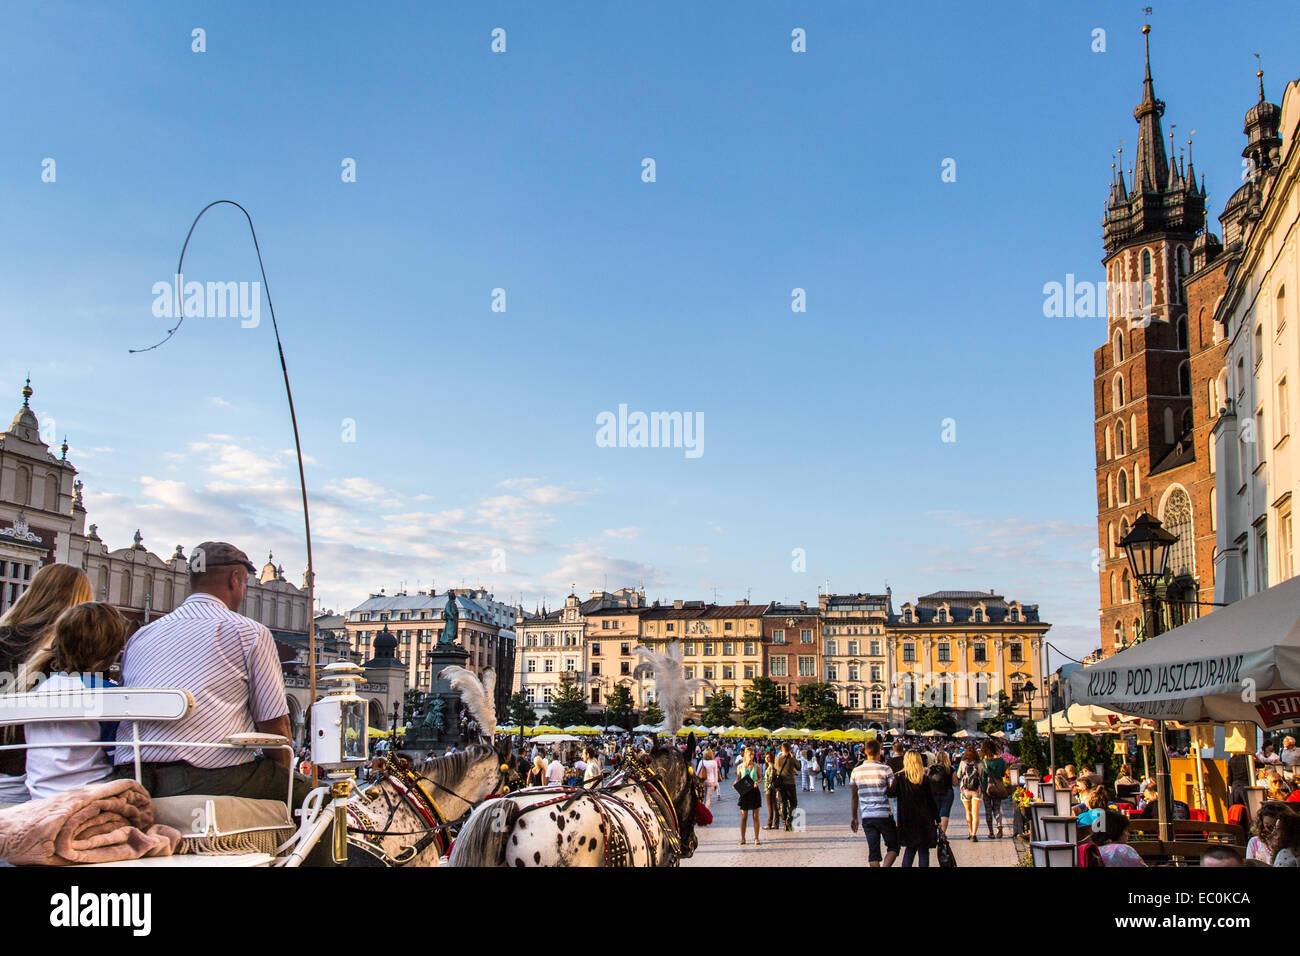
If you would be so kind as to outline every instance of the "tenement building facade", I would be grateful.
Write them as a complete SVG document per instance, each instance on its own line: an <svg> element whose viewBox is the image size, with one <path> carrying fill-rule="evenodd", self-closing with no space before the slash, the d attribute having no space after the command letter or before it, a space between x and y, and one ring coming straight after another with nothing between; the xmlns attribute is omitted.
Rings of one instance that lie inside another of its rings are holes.
<svg viewBox="0 0 1300 956"><path fill-rule="evenodd" d="M1265 99L1263 76L1259 74L1258 100L1245 115L1247 180L1229 201L1221 219L1224 231L1224 254L1233 264L1232 279L1213 319L1229 344L1219 398L1224 408L1213 435L1219 463L1217 476L1218 522L1216 565L1216 600L1229 604L1295 575L1293 508L1300 485L1300 460L1290 439L1291 424L1298 420L1297 389L1300 385L1300 341L1294 303L1300 292L1300 264L1297 260L1296 222L1300 220L1300 81L1287 84L1280 108Z"/></svg>
<svg viewBox="0 0 1300 956"><path fill-rule="evenodd" d="M963 729L974 730L979 722L996 712L998 693L1006 693L1017 718L1029 718L1032 699L1023 694L1027 683L1037 690L1043 688L1042 643L1049 625L1039 619L1038 606L1024 604L990 591L938 591L902 605L888 632L893 676L891 683L891 725L904 726L908 711L919 705L947 707Z"/></svg>
<svg viewBox="0 0 1300 956"><path fill-rule="evenodd" d="M428 692L434 678L429 656L442 630L447 594L430 589L409 594L403 590L391 596L381 591L348 611L344 625L353 654L364 660L377 656L376 640L389 635L396 641L391 653L407 670L409 688ZM453 589L458 617L455 644L470 654L465 666L481 678L488 668L495 670L497 707L503 710L513 682L516 651L516 626L522 612L518 607L495 600L494 595L482 588Z"/></svg>
<svg viewBox="0 0 1300 956"><path fill-rule="evenodd" d="M823 669L826 683L830 684L850 720L876 729L886 729L891 725L890 688L893 677L889 647L888 629L894 618L891 591L887 588L885 593L821 594L818 601L821 624Z"/></svg>

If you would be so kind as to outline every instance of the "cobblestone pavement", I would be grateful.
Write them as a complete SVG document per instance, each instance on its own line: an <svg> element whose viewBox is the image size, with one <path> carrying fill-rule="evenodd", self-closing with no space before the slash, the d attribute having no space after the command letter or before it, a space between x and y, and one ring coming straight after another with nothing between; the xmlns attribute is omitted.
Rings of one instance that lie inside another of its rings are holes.
<svg viewBox="0 0 1300 956"><path fill-rule="evenodd" d="M824 792L798 793L803 826L802 831L760 830L761 845L755 847L753 832L747 833L747 846L739 846L739 812L736 806L737 797L729 779L724 781L711 806L714 816L713 825L696 829L699 840L698 849L691 859L682 861L683 866L735 867L740 866L814 866L843 867L867 865L867 845L860 828L856 834L849 829L850 799L848 788L837 787L833 794ZM1011 836L1011 803L1006 801L1004 813L1004 839L987 840L982 820L978 842L971 843L960 804L958 799L954 804L948 835L959 867L1015 866L1016 859L1015 842ZM760 818L765 824L767 811L765 806ZM932 852L932 864L938 865Z"/></svg>

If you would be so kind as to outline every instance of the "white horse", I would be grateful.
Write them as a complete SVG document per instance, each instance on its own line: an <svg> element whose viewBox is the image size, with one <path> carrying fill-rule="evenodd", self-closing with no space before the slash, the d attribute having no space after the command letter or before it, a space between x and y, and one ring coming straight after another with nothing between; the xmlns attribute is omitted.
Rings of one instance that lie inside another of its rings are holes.
<svg viewBox="0 0 1300 956"><path fill-rule="evenodd" d="M696 846L695 825L701 790L691 768L696 742L692 733L684 753L673 746L654 748L644 763L629 762L600 788L548 787L529 788L483 803L471 814L455 840L449 860L450 866L630 866L645 867L678 865L680 858L692 856Z"/></svg>

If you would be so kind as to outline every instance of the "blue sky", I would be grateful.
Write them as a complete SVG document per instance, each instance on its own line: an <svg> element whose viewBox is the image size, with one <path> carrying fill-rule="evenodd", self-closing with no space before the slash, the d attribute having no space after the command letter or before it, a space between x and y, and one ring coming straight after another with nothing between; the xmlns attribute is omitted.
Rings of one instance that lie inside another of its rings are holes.
<svg viewBox="0 0 1300 956"><path fill-rule="evenodd" d="M267 310L255 329L231 319L190 319L166 347L132 356L174 324L151 314L154 283L169 280L191 218L212 199L238 199L256 221L295 390L312 499L319 592L326 606L345 607L379 587L486 584L501 598L554 604L566 591L644 583L649 597L813 601L826 580L837 591L894 589L896 605L937 588L990 588L1040 607L1061 647L1084 654L1098 642L1091 354L1104 339L1104 319L1044 319L1043 283L1101 276L1100 219L1116 145L1134 143L1142 74L1141 9L1128 3L1052 11L1039 4L718 4L311 5L189 4L119 6L11 4L0 16L0 67L9 99L0 168L0 311L7 337L0 370L13 404L30 369L38 412L69 438L91 517L110 546L125 546L138 526L155 552L223 536L262 560L269 549L295 581L304 566L291 435ZM1271 100L1296 71L1297 7L1228 20L1214 3L1182 3L1153 16L1153 73L1180 145L1191 128L1215 214L1239 181L1242 116L1255 97L1254 52L1262 55ZM705 452L596 446L596 415L619 407L703 414ZM187 281L258 280L243 219L227 207L205 216L187 253ZM807 31L807 53L791 52L792 29ZM806 289L807 312L791 312L792 289ZM191 52L193 28L206 30L206 53ZM356 160L356 183L341 182L343 159ZM489 49L496 27L506 30L506 53ZM1091 51L1093 29L1106 30L1106 52ZM43 159L56 160L56 182L42 182ZM956 182L940 180L944 159L956 160ZM641 181L645 157L656 161L656 182ZM956 442L941 441L943 419L955 420ZM506 290L506 312L491 311L495 288ZM805 550L806 572L792 571L793 549Z"/></svg>

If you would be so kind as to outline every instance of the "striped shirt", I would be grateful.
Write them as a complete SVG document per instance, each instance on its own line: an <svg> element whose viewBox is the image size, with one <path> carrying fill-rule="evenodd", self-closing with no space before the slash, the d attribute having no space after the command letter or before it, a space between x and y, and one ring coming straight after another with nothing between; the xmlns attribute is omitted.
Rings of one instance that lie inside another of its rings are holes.
<svg viewBox="0 0 1300 956"><path fill-rule="evenodd" d="M288 711L281 667L272 635L266 627L227 608L217 597L197 592L170 613L135 632L125 647L122 668L122 686L188 689L195 699L195 707L180 721L138 723L140 739L220 743L232 734L256 731L256 723L284 716ZM148 762L168 762L182 760L202 768L230 767L253 760L251 751L161 746L141 747L141 760ZM115 763L130 763L134 756L130 746L115 749ZM118 728L118 743L131 743L131 723L123 721Z"/></svg>
<svg viewBox="0 0 1300 956"><path fill-rule="evenodd" d="M882 762L867 760L855 768L850 775L851 784L858 789L859 805L859 816L864 819L886 818L891 816L891 812L887 792L894 775L893 770L886 764Z"/></svg>

